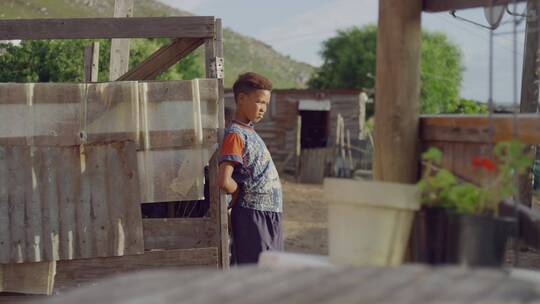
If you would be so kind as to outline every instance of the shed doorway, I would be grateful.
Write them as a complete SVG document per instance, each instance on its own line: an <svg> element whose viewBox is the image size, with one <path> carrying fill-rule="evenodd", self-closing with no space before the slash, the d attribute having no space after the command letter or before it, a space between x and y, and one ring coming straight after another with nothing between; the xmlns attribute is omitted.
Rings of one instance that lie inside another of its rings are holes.
<svg viewBox="0 0 540 304"><path fill-rule="evenodd" d="M330 100L300 100L298 110L301 117L301 148L304 149L323 148L327 147L329 113L330 109Z"/></svg>

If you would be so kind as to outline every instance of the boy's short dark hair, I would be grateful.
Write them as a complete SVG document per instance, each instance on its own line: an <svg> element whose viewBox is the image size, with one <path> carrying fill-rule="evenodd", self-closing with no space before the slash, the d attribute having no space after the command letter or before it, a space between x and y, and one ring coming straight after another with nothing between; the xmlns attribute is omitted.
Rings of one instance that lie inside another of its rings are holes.
<svg viewBox="0 0 540 304"><path fill-rule="evenodd" d="M233 86L233 89L235 100L236 101L240 93L248 94L254 91L259 90L267 90L272 91L272 82L265 77L259 74L252 72L248 72L243 74L239 75Z"/></svg>

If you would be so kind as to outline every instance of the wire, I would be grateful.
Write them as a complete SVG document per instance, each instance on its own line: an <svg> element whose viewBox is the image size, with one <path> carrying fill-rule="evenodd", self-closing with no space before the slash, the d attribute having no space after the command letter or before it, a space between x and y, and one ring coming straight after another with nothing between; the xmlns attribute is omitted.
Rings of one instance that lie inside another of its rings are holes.
<svg viewBox="0 0 540 304"><path fill-rule="evenodd" d="M450 19L451 18L451 17L447 15L443 15L441 20L458 28L465 32L466 32L480 38L485 41L486 40L485 36L482 35L475 31L471 31L470 28L465 28L459 23L454 22L453 23L454 19ZM514 52L514 50L508 48L506 45L498 43L495 40L494 43L500 46L500 48L510 52ZM518 52L518 55L523 56L523 53ZM503 39L509 41L511 40L505 39ZM448 18L450 18L449 19L445 19Z"/></svg>

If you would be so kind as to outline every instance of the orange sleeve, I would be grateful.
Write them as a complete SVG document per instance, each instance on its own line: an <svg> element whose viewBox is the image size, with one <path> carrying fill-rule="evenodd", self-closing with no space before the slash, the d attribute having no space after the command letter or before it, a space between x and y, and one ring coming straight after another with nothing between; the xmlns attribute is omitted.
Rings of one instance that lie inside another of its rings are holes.
<svg viewBox="0 0 540 304"><path fill-rule="evenodd" d="M239 134L235 133L230 133L225 136L221 149L221 153L220 162L225 161L231 161L239 164L243 164L243 159L242 157L244 145L244 140Z"/></svg>

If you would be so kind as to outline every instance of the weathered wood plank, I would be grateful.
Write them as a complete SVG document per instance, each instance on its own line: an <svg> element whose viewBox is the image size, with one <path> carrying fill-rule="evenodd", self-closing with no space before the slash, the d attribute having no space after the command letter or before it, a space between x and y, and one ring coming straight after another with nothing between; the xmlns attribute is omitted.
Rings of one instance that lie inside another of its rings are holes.
<svg viewBox="0 0 540 304"><path fill-rule="evenodd" d="M38 183L36 173L37 172L36 167L41 164L35 162L35 155L37 152L37 147L29 147L29 159L30 173L26 177L25 184L25 215L26 235L26 254L25 261L30 262L37 262L42 261L43 251L43 246L42 242L43 238L42 223L42 200L38 186Z"/></svg>
<svg viewBox="0 0 540 304"><path fill-rule="evenodd" d="M488 294L498 285L508 279L507 277L497 270L479 270L473 274L471 273L454 283L451 289L441 289L436 298L432 299L433 302L446 303L451 302L472 303L480 300Z"/></svg>
<svg viewBox="0 0 540 304"><path fill-rule="evenodd" d="M511 201L505 201L499 205L499 214L502 216L506 216L513 217L517 209L518 217L518 222L519 226L518 230L520 239L524 241L527 245L540 250L540 211L532 209L526 206L520 204L516 204Z"/></svg>
<svg viewBox="0 0 540 304"><path fill-rule="evenodd" d="M126 208L126 203L130 203L138 205L138 201L126 202L125 199L125 195L137 188L124 187L122 178L124 178L123 169L123 164L120 163L122 160L114 149L108 148L104 153L105 158L104 165L106 169L105 182L104 186L107 209L110 219L109 233L110 241L114 244L110 249L114 256L119 256L124 255L126 244L125 236L128 232L126 229L126 219L124 215L125 210L129 210L131 208ZM125 155L120 152L121 157Z"/></svg>
<svg viewBox="0 0 540 304"><path fill-rule="evenodd" d="M119 257L98 258L66 261L61 261L57 262L57 272L55 285L55 289L60 290L72 289L83 285L87 285L98 280L111 275L135 271L150 269L170 269L174 267L187 267L202 266L217 267L217 248L201 248L198 249L155 251L146 252L140 255L131 255Z"/></svg>
<svg viewBox="0 0 540 304"><path fill-rule="evenodd" d="M194 148L195 144L195 131L192 129L187 129L185 130L163 131L151 131L146 134L149 139L150 150L167 148L172 149L172 148L179 149L187 149ZM203 138L202 147L210 148L217 143L217 133L216 129L203 128ZM142 150L142 147L138 148Z"/></svg>
<svg viewBox="0 0 540 304"><path fill-rule="evenodd" d="M309 304L326 303L504 303L535 303L538 297L534 283L513 279L503 272L452 268L427 268L406 266L395 268L322 268L301 269L297 268L277 269L265 269L255 266L247 266L225 271L199 269L175 271L155 271L132 274L99 282L95 286L62 295L54 299L55 303L108 303L118 299L129 301L169 303L281 303ZM193 290L203 290L206 292L193 292ZM59 266L58 278L61 271Z"/></svg>
<svg viewBox="0 0 540 304"><path fill-rule="evenodd" d="M11 240L10 248L11 252L10 257L10 261L20 263L24 261L26 257L26 246L25 223L26 187L32 185L26 185L31 175L31 170L30 147L21 146L17 147L7 147L9 180L8 182L9 200L9 209Z"/></svg>
<svg viewBox="0 0 540 304"><path fill-rule="evenodd" d="M79 151L78 147L65 147L54 151L57 155L57 162L54 168L57 168L57 185L59 186L58 199L60 232L59 230L60 248L60 259L72 259L76 256L80 256L76 251L76 220L76 204L79 203L80 193L80 166Z"/></svg>
<svg viewBox="0 0 540 304"><path fill-rule="evenodd" d="M423 0L423 10L430 12L438 12L454 10L467 9L481 7L488 7L492 5L499 5L513 3L513 0ZM517 0L517 2L526 1L524 0Z"/></svg>
<svg viewBox="0 0 540 304"><path fill-rule="evenodd" d="M127 254L143 253L143 234L141 218L142 218L140 204L141 200L139 191L137 191L139 185L137 177L137 162L135 150L135 143L116 143L111 145L106 152L106 165L107 169L106 174L107 203L109 214L113 245L112 252L115 256Z"/></svg>
<svg viewBox="0 0 540 304"><path fill-rule="evenodd" d="M149 57L134 68L121 76L116 80L150 80L154 79L187 55L204 43L205 39L201 38L182 38L175 40L171 43L160 48Z"/></svg>
<svg viewBox="0 0 540 304"><path fill-rule="evenodd" d="M109 78L110 81L115 81L122 75L128 71L129 65L130 42L129 39L111 39L110 57ZM113 17L133 17L133 12L134 0L115 0L114 11Z"/></svg>
<svg viewBox="0 0 540 304"><path fill-rule="evenodd" d="M218 248L220 266L226 269L229 267L229 259L230 261L228 246L225 251L223 247L223 242L228 242L229 237L228 232L228 213L226 201L220 199L225 194L220 188L217 183L219 167L219 151L215 151L209 161L209 198L210 203L209 214L211 225L217 229L217 232L211 242Z"/></svg>
<svg viewBox="0 0 540 304"><path fill-rule="evenodd" d="M177 218L155 219L143 219L143 229L145 250L163 249L167 250L174 249L206 248L214 246L219 237L218 229L209 218Z"/></svg>
<svg viewBox="0 0 540 304"><path fill-rule="evenodd" d="M28 90L29 84L15 83L0 83L0 105L19 104L27 105Z"/></svg>
<svg viewBox="0 0 540 304"><path fill-rule="evenodd" d="M91 187L91 211L93 215L93 234L93 244L95 248L95 254L92 256L101 257L109 256L111 248L109 245L111 241L111 221L109 217L107 195L107 182L106 178L107 166L107 151L106 146L90 145L85 147L88 166L87 168L88 172L89 183Z"/></svg>
<svg viewBox="0 0 540 304"><path fill-rule="evenodd" d="M3 121L0 125L0 144L5 145L26 145L26 137L29 132L27 123L31 116L31 114L27 105L30 98L32 87L30 84L22 84L0 83L0 121Z"/></svg>
<svg viewBox="0 0 540 304"><path fill-rule="evenodd" d="M383 272L374 279L371 279L361 285L353 284L346 286L349 288L343 288L339 294L335 294L331 299L337 303L351 303L354 298L356 302L365 303L374 303L389 297L394 293L399 292L401 288L405 288L415 280L427 273L427 268L412 267L408 268L390 268Z"/></svg>
<svg viewBox="0 0 540 304"><path fill-rule="evenodd" d="M316 148L314 149L306 149L302 150L300 162L300 168L299 181L303 183L311 183L322 184L325 174L325 166L327 150L326 148Z"/></svg>
<svg viewBox="0 0 540 304"><path fill-rule="evenodd" d="M87 39L110 38L155 38L159 37L182 38L209 38L214 36L214 17L189 16L187 17L148 17L126 18L80 18L58 19L30 19L0 20L0 40L8 40L21 39L25 40L36 39Z"/></svg>
<svg viewBox="0 0 540 304"><path fill-rule="evenodd" d="M146 86L147 103L174 102L189 102L190 108L193 97L191 89L191 80L177 80L173 81L162 81L142 82L138 84L141 86ZM213 102L213 103L217 104L218 94L218 85L216 79L198 79L199 85L201 104ZM216 113L218 107L213 107L213 111L207 110L211 113Z"/></svg>
<svg viewBox="0 0 540 304"><path fill-rule="evenodd" d="M42 243L43 249L43 260L49 261L58 260L60 257L60 232L59 203L60 187L57 176L58 172L54 167L59 163L58 160L57 150L51 147L39 147L34 155L34 159L37 182L42 202L42 223L43 239Z"/></svg>
<svg viewBox="0 0 540 304"><path fill-rule="evenodd" d="M136 145L132 141L107 145L62 147L7 146L0 149L0 181L4 184L1 196L5 198L0 205L0 209L5 210L6 224L2 223L0 230L6 234L1 236L0 241L9 242L0 248L0 263L14 263L49 261L78 258L142 253L144 249L137 174Z"/></svg>
<svg viewBox="0 0 540 304"><path fill-rule="evenodd" d="M94 42L85 48L84 57L84 82L97 82L98 78L99 66L99 46L100 46L99 42Z"/></svg>
<svg viewBox="0 0 540 304"><path fill-rule="evenodd" d="M495 114L491 120L487 116L473 115L442 115L432 116L428 115L420 117L420 139L423 141L447 141L456 142L487 143L491 143L490 128L493 128L493 142L505 141L513 139L514 132L513 125L514 115L510 114ZM537 114L517 114L515 118L517 122L516 138L526 144L535 144L540 143L540 120Z"/></svg>
<svg viewBox="0 0 540 304"><path fill-rule="evenodd" d="M242 278L251 277L255 274L260 275L256 270L251 267L239 270L233 273L226 272L205 267L206 268L188 269L178 268L174 270L158 270L144 271L122 275L123 279L111 278L96 283L100 287L102 292L93 293L90 297L88 293L80 294L80 291L74 291L57 298L55 304L68 303L72 303L76 297L76 303L85 304L107 302L113 292L116 299L129 299L135 298L143 303L149 302L164 303L171 301L175 303L182 302L186 299L194 298L202 294L207 294L210 292L198 292L194 293L193 290L209 290L206 286L213 286L221 282L220 286L227 285L222 283L226 275L231 283L242 280ZM110 287L112 282L113 289L101 287L103 286ZM204 287L200 285L201 281L205 283Z"/></svg>
<svg viewBox="0 0 540 304"><path fill-rule="evenodd" d="M216 241L218 248L220 264L224 269L228 269L230 260L228 252L229 252L228 212L225 195L226 195L217 184L218 171L219 165L219 154L217 151L210 157L209 166L210 192L210 217L215 224L219 227L219 233ZM218 71L210 67L217 57L223 58L224 54L223 49L223 31L221 19L217 19L215 27L216 31L216 36L212 39L208 39L205 44L205 69L207 78L213 78L217 80L217 100L216 107L217 117L218 139L219 145L223 141L225 122L225 115L224 110L225 104L223 79L219 78Z"/></svg>
<svg viewBox="0 0 540 304"><path fill-rule="evenodd" d="M80 182L81 180L80 191L80 196L79 201L76 207L77 227L77 244L79 256L81 258L89 258L95 255L96 249L93 240L93 231L95 231L94 222L92 219L92 199L91 186L92 172L90 168L93 164L89 163L87 155L87 148L83 145L81 145L79 151L79 159L80 163L77 167L81 173Z"/></svg>
<svg viewBox="0 0 540 304"><path fill-rule="evenodd" d="M288 292L291 303L314 303L328 301L341 291L342 286L359 285L369 280L375 279L382 274L381 269L377 268L367 267L368 268L356 269L350 269L346 270L340 269L335 271L331 271L322 278L320 276L314 275L315 279L318 277L319 284L316 286L320 286L314 290L310 288L314 284L306 285L298 285L294 286L293 291L298 287L298 292L292 293Z"/></svg>
<svg viewBox="0 0 540 304"><path fill-rule="evenodd" d="M1 291L8 292L13 292L31 294L43 294L48 295L52 294L56 269L56 262L41 262L39 263L5 264L0 266L0 275L3 277L4 281Z"/></svg>
<svg viewBox="0 0 540 304"><path fill-rule="evenodd" d="M377 39L376 92L377 100L375 106L375 120L382 123L376 124L374 132L375 143L374 166L374 178L381 181L410 183L414 183L417 179L417 171L419 99L421 26L421 10L422 6L421 1L379 0L378 34Z"/></svg>
<svg viewBox="0 0 540 304"><path fill-rule="evenodd" d="M418 279L416 278L410 282L407 287L394 293L390 293L388 297L384 298L390 303L429 303L438 297L442 290L457 283L458 281L467 277L469 270L465 268L449 268L445 269L441 268L439 271L431 272L426 275L422 276Z"/></svg>
<svg viewBox="0 0 540 304"><path fill-rule="evenodd" d="M10 260L10 250L11 246L10 235L10 228L9 205L9 189L7 185L9 185L9 175L8 148L0 146L0 261L4 262Z"/></svg>

